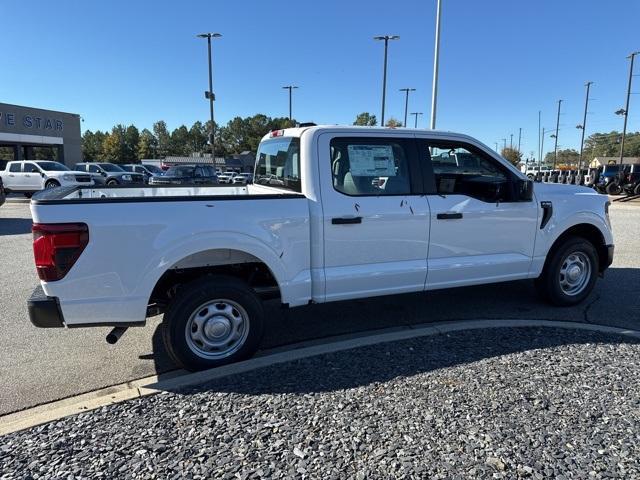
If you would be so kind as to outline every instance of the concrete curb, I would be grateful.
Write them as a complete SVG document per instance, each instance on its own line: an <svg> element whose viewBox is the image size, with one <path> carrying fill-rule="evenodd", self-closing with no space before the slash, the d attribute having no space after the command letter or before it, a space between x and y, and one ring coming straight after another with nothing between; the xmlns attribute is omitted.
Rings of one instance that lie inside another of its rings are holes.
<svg viewBox="0 0 640 480"><path fill-rule="evenodd" d="M168 391L174 391L198 385L227 376L240 374L265 367L325 354L385 343L464 330L495 328L538 327L587 330L603 333L616 334L640 339L640 331L615 327L587 323L543 320L512 320L471 320L421 324L372 334L365 332L360 336L347 335L335 338L329 343L311 345L307 342L289 346L286 351L266 352L260 356L241 362L205 371L192 373L181 370L158 376L152 376L49 403L0 417L0 435L8 434L119 402Z"/></svg>

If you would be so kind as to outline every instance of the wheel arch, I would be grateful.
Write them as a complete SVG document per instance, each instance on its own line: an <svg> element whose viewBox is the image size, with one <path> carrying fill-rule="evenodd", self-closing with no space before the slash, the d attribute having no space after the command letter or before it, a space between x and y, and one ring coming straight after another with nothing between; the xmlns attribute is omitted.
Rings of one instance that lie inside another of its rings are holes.
<svg viewBox="0 0 640 480"><path fill-rule="evenodd" d="M608 267L607 260L608 256L607 247L607 243L604 235L600 228L592 223L578 223L567 228L555 239L548 251L545 260L544 267L545 269L553 253L570 237L580 237L590 242L595 248L598 254L599 268L599 272L603 271Z"/></svg>

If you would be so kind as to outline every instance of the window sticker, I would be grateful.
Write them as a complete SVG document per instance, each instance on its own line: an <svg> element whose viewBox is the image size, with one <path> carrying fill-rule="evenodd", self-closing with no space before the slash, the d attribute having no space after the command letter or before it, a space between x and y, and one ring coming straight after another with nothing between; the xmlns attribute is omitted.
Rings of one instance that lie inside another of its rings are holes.
<svg viewBox="0 0 640 480"><path fill-rule="evenodd" d="M348 145L348 150L351 176L374 177L384 176L385 177L396 176L394 155L392 146L388 145Z"/></svg>

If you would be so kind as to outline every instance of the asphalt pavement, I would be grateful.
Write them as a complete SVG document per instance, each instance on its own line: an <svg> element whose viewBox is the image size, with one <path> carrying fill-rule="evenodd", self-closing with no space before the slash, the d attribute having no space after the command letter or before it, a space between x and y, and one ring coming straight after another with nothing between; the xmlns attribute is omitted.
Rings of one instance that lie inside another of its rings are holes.
<svg viewBox="0 0 640 480"><path fill-rule="evenodd" d="M80 329L37 329L30 324L26 310L26 300L38 283L33 264L28 204L9 202L0 208L0 353L0 415L16 411L50 401L174 369L162 346L159 331L160 317L149 320L146 328L131 328L114 347L104 341L108 328ZM582 321L636 329L640 328L640 206L636 204L614 204L611 209L616 247L614 263L588 300L575 308L554 308L538 300L531 281L524 281L318 305L283 311L271 302L267 307L269 318L262 349L272 349L298 342L317 340L333 336L439 321L473 319L540 319Z"/></svg>

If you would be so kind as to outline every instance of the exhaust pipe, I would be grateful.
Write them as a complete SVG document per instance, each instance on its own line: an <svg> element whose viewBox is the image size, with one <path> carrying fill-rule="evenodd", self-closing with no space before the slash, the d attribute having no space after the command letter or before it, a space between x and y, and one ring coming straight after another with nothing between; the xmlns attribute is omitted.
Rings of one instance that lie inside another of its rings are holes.
<svg viewBox="0 0 640 480"><path fill-rule="evenodd" d="M128 327L114 327L111 331L106 337L107 344L108 343L114 345L120 338L128 329Z"/></svg>

